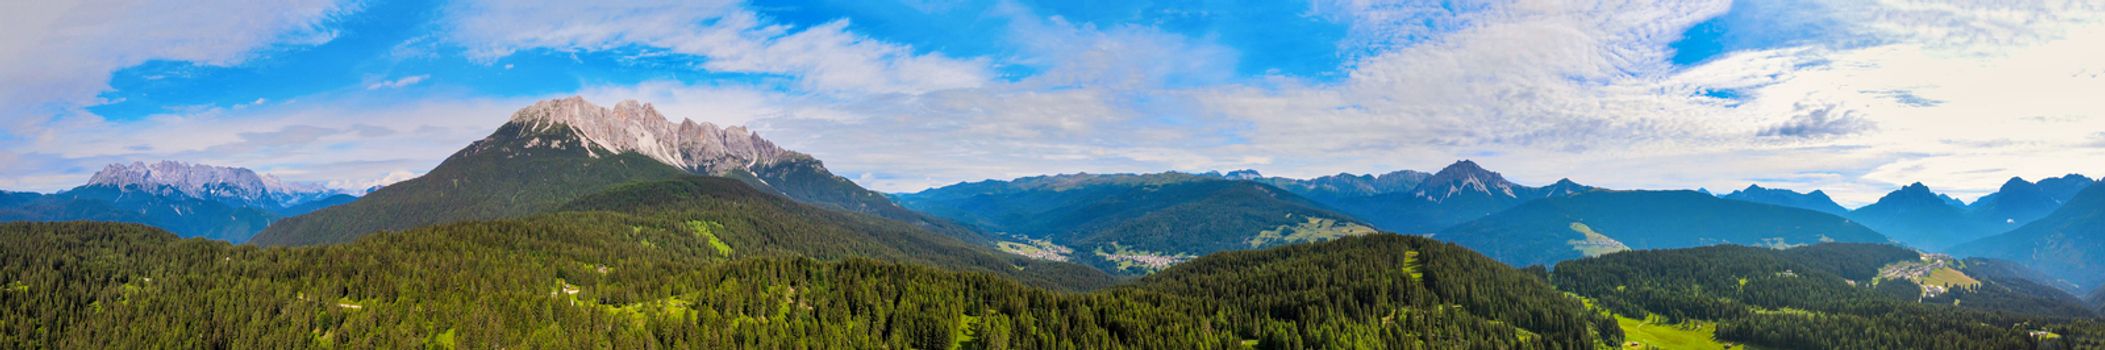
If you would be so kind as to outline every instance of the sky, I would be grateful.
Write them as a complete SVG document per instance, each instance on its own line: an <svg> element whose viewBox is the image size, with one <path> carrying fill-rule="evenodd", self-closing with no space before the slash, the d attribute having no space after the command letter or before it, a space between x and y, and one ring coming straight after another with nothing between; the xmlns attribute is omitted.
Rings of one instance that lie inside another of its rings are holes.
<svg viewBox="0 0 2105 350"><path fill-rule="evenodd" d="M896 193L967 181L1047 174L1253 169L1284 177L1437 169L1468 158L1523 184L1546 184L1561 178L1617 189L1737 189L1748 185L1825 191L1846 205L1862 205L1913 181L1970 201L2016 176L2034 180L2071 173L2105 174L2105 5L2083 1L1614 1L1610 0L1424 1L873 0L765 1L166 1L88 0L0 3L0 184L0 189L47 192L78 186L108 163L167 160L245 167L289 180L361 188L412 178L505 122L513 112L535 101L578 94L605 106L629 98L652 103L671 118L748 126L784 147L815 155L834 172L872 189Z"/></svg>

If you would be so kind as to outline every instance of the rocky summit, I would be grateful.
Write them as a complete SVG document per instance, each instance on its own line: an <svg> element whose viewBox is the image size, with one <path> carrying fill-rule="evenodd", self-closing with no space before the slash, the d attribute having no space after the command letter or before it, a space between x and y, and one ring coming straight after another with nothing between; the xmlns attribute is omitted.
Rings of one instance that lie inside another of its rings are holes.
<svg viewBox="0 0 2105 350"><path fill-rule="evenodd" d="M1498 173L1487 170L1469 160L1462 160L1447 167L1433 175L1422 183L1415 194L1438 203L1463 192L1475 192L1490 193L1505 197L1519 197L1515 190L1516 185L1506 180Z"/></svg>
<svg viewBox="0 0 2105 350"><path fill-rule="evenodd" d="M559 127L568 127L594 157L601 156L600 151L615 153L634 152L690 172L715 175L789 159L802 159L810 156L781 148L743 127L737 126L722 128L707 122L697 123L688 118L675 125L650 104L627 99L610 108L599 106L578 97L542 101L516 112L510 121L523 127L522 133L543 133ZM565 148L566 142L534 140L528 146Z"/></svg>
<svg viewBox="0 0 2105 350"><path fill-rule="evenodd" d="M139 162L111 164L94 174L84 187L106 186L118 189L149 192L158 195L180 195L193 198L217 200L225 202L253 204L263 206L290 206L344 192L330 189L318 184L283 181L273 176L259 174L249 169L169 161L160 161L151 163Z"/></svg>

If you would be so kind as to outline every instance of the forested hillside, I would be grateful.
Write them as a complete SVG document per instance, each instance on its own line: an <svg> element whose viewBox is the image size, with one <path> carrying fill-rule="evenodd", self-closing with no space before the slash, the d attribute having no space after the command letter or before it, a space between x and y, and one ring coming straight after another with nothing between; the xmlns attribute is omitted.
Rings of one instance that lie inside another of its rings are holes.
<svg viewBox="0 0 2105 350"><path fill-rule="evenodd" d="M2105 328L2090 320L2093 315L2070 295L2012 277L2007 265L1927 256L1894 246L1861 244L1823 244L1782 250L1736 246L1625 252L1559 263L1550 276L1558 287L1589 298L1598 306L1628 320L1625 324L1642 324L1685 329L1714 329L1715 340L1774 348L1803 349L2085 349L2105 346Z"/></svg>
<svg viewBox="0 0 2105 350"><path fill-rule="evenodd" d="M543 131L529 130L521 124L507 124L489 137L459 151L425 175L385 187L355 201L278 221L255 236L253 243L265 245L300 245L348 241L362 235L385 230L403 230L431 224L515 217L548 211L579 197L630 182L670 179L686 175L684 171L632 152L595 157L567 128L558 127ZM539 146L546 144L560 144L564 146Z"/></svg>
<svg viewBox="0 0 2105 350"><path fill-rule="evenodd" d="M830 259L856 257L925 264L957 270L984 272L1016 277L1035 285L1064 289L1093 289L1111 283L1106 274L1081 265L1038 260L998 252L991 248L925 230L919 226L863 214L829 210L754 189L737 180L719 177L685 176L672 180L636 183L615 187L605 192L584 196L563 206L559 210L630 218L642 227L674 227L687 231L717 247L716 255L732 257L761 256L796 256Z"/></svg>
<svg viewBox="0 0 2105 350"><path fill-rule="evenodd" d="M660 226L618 213L552 213L514 220L467 222L370 235L345 244L292 248L243 246L174 236L145 226L101 223L21 223L0 225L0 320L0 347L116 348L695 348L987 348L1156 349L1356 347L1405 348L1590 349L1620 339L1596 317L1538 280L1459 248L1418 238L1382 236L1200 260L1133 287L1078 294L1045 290L986 273L962 273L860 258L828 259L739 254L743 239L709 239L734 226ZM1242 293L1240 298L1218 299L1221 290Z"/></svg>
<svg viewBox="0 0 2105 350"><path fill-rule="evenodd" d="M1495 344L1511 338L1554 344L1577 344L1596 340L1613 345L1623 337L1612 318L1586 311L1580 300L1563 295L1539 278L1504 265L1456 245L1418 237L1386 234L1345 238L1326 243L1297 245L1261 251L1235 251L1208 256L1146 277L1130 288L1218 300L1258 318L1307 319L1313 316L1366 322L1329 324L1273 324L1259 330L1262 339L1284 342L1307 338L1356 340L1351 344L1361 347L1418 342L1427 336L1405 330L1429 328L1444 332L1431 335L1436 338L1470 340L1436 348L1454 348L1466 344ZM1292 343L1286 348L1311 348L1344 342Z"/></svg>

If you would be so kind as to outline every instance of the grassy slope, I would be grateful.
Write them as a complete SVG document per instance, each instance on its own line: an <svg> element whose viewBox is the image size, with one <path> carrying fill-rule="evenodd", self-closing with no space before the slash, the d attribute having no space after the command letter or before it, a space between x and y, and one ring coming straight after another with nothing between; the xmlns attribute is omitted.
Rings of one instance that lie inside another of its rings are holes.
<svg viewBox="0 0 2105 350"><path fill-rule="evenodd" d="M1635 319L1618 315L1617 322L1624 332L1626 337L1625 349L1648 349L1707 350L1744 349L1744 346L1729 346L1713 338L1717 327L1713 322L1695 321L1679 324L1667 324Z"/></svg>

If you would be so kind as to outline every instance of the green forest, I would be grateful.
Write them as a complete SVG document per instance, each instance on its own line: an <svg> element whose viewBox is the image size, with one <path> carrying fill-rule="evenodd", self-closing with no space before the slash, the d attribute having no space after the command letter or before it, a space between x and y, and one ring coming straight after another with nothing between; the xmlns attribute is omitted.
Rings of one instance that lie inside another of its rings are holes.
<svg viewBox="0 0 2105 350"><path fill-rule="evenodd" d="M1655 320L1666 324L1715 323L1716 340L1787 349L2090 349L2105 346L2105 328L2095 322L2087 307L2065 294L1994 271L1992 267L1962 267L1957 270L1974 275L1981 283L1971 287L1960 287L1936 297L1926 297L1923 287L1909 280L1882 278L1882 267L1919 259L1915 251L1891 245L1830 243L1781 250L1727 245L1685 249L1624 252L1560 263L1548 274L1559 288L1587 297L1596 306L1626 318Z"/></svg>
<svg viewBox="0 0 2105 350"><path fill-rule="evenodd" d="M1080 348L1409 348L1584 349L1616 343L1621 335L1611 322L1534 277L1455 246L1417 237L1382 235L1203 258L1133 283L1091 292L1054 291L989 273L948 271L919 264L856 258L828 259L737 253L727 259L703 236L679 226L643 227L648 219L603 212L565 212L522 219L451 224L371 235L343 244L295 248L240 246L199 239L183 239L143 225L104 223L19 223L0 226L0 276L10 276L0 299L0 348L888 348L941 349ZM737 226L725 225L716 235L740 237ZM736 252L744 240L724 239Z"/></svg>

